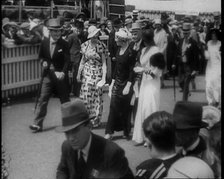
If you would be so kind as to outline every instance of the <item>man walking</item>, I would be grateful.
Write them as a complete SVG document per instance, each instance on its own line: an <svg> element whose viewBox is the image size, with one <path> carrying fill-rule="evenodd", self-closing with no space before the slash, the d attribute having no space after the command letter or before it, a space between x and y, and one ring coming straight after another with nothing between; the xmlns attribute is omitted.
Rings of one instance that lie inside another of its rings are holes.
<svg viewBox="0 0 224 179"><path fill-rule="evenodd" d="M188 100L189 92L189 84L192 79L195 78L196 74L196 71L198 71L199 59L198 49L197 42L191 38L190 33L191 28L191 24L189 23L184 23L183 26L183 30L184 38L180 40L179 46L178 49L178 53L179 73L179 83L181 90L182 92L183 90L183 101L187 101Z"/></svg>
<svg viewBox="0 0 224 179"><path fill-rule="evenodd" d="M38 101L36 116L34 120L33 125L30 125L30 129L35 132L39 132L42 131L44 119L47 113L47 105L52 92L56 90L62 104L69 101L68 80L67 72L70 58L68 44L66 41L61 38L62 31L62 27L59 19L49 19L48 24L48 28L50 32L50 37L43 40L40 47L39 58L43 67L43 82L41 88L41 92Z"/></svg>

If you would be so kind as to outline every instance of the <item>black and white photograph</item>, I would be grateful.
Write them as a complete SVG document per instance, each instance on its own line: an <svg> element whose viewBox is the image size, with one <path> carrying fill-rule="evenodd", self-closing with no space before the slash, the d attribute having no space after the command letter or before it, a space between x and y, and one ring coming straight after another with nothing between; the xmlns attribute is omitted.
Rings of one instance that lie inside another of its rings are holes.
<svg viewBox="0 0 224 179"><path fill-rule="evenodd" d="M1 91L2 98L1 131L1 179L141 179L172 179L177 178L222 179L221 164L221 101L222 15L222 0L1 0L2 29L1 38Z"/></svg>

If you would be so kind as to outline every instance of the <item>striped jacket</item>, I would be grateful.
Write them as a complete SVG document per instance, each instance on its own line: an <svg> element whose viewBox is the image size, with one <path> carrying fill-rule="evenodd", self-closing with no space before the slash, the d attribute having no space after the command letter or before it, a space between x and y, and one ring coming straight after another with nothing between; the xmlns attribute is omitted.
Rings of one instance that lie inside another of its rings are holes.
<svg viewBox="0 0 224 179"><path fill-rule="evenodd" d="M166 176L169 169L172 164L181 157L179 154L176 154L176 155L170 158L165 160L159 159L150 159L143 162L136 168L137 173L136 174L135 178L138 179L161 179L165 177Z"/></svg>

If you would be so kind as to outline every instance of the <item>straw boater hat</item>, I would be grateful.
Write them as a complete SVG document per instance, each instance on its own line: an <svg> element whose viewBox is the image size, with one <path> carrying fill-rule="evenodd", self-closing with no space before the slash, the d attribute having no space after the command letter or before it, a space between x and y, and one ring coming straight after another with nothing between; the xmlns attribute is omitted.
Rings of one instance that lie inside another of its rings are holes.
<svg viewBox="0 0 224 179"><path fill-rule="evenodd" d="M98 29L95 25L94 27L93 25L89 27L88 30L88 37L87 38L89 39L95 36L100 30L101 29Z"/></svg>
<svg viewBox="0 0 224 179"><path fill-rule="evenodd" d="M51 30L62 30L63 29L63 25L62 27L61 22L59 18L51 18L53 19L49 19L48 22L48 29Z"/></svg>
<svg viewBox="0 0 224 179"><path fill-rule="evenodd" d="M63 103L61 107L62 115L62 126L58 126L55 130L57 131L55 132L66 132L72 130L76 128L82 124L90 120L95 117L92 117L90 118L87 110L84 103L81 99L77 98L76 99L70 102Z"/></svg>

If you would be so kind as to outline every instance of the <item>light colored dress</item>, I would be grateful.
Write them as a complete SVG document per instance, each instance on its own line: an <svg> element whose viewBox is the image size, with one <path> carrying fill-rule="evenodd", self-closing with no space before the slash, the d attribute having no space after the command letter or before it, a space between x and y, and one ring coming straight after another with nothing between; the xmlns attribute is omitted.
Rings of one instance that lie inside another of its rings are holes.
<svg viewBox="0 0 224 179"><path fill-rule="evenodd" d="M217 103L221 103L221 52L220 50L221 46L221 42L219 41L215 44L212 43L212 41L208 41L207 45L208 49L208 53L207 58L208 60L207 64L205 77L206 85L206 97L209 104L213 104L217 102Z"/></svg>
<svg viewBox="0 0 224 179"><path fill-rule="evenodd" d="M154 112L158 111L159 110L160 100L160 76L162 75L162 71L157 68L150 66L150 57L154 54L159 52L159 51L158 47L154 46L152 46L147 53L146 48L142 49L142 52L140 58L140 62L142 67L150 68L153 69L153 73L155 74L155 78L153 78L149 75L145 73L143 73L142 80L139 92L139 98L137 110L134 127L133 135L132 140L138 143L142 143L144 140L144 136L142 128L142 125L145 119Z"/></svg>

